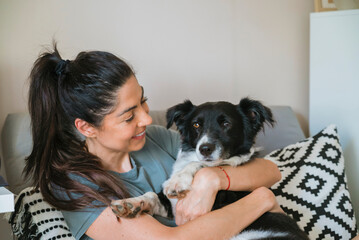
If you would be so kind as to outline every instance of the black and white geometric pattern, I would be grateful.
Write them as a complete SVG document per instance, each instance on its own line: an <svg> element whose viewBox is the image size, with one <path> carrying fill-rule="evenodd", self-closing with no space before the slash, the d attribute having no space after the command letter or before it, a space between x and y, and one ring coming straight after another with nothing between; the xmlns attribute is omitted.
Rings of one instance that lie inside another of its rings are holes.
<svg viewBox="0 0 359 240"><path fill-rule="evenodd" d="M62 212L45 202L42 195L39 190L37 190L31 187L28 187L21 191L15 200L15 211L6 216L11 226L13 232L17 239L42 239L53 240L58 239L75 240L63 216Z"/></svg>
<svg viewBox="0 0 359 240"><path fill-rule="evenodd" d="M272 189L276 196L279 203L285 212L298 222L299 226L314 240L325 239L351 239L357 235L356 222L347 186L344 168L344 160L335 125L330 125L316 135L303 141L297 143L275 151L264 157L271 160L277 164L282 174L282 180L273 186Z"/></svg>

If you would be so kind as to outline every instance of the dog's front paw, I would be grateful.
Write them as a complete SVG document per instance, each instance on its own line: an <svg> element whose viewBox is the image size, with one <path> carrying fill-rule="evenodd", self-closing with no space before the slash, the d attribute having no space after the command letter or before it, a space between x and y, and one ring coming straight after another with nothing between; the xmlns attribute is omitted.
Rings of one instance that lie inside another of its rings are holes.
<svg viewBox="0 0 359 240"><path fill-rule="evenodd" d="M143 200L139 198L127 198L129 199L113 200L111 203L111 208L117 217L132 218L134 218L138 216L143 212L144 206L145 204Z"/></svg>
<svg viewBox="0 0 359 240"><path fill-rule="evenodd" d="M164 194L169 198L183 198L186 196L187 192L191 190L191 186L193 178L193 176L189 174L183 173L181 174L175 175L168 180L163 184Z"/></svg>

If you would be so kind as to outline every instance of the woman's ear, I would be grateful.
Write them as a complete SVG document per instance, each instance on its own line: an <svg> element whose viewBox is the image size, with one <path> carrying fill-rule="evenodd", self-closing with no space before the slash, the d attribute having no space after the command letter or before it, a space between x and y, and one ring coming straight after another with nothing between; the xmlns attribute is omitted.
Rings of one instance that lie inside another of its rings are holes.
<svg viewBox="0 0 359 240"><path fill-rule="evenodd" d="M95 137L96 135L96 130L92 125L85 121L81 119L77 118L75 120L75 126L78 131L83 135L88 138Z"/></svg>

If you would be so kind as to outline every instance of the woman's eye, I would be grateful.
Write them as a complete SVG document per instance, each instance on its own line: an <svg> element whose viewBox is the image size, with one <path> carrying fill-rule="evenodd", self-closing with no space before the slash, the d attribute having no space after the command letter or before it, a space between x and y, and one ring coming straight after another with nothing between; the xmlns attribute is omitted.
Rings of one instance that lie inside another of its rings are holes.
<svg viewBox="0 0 359 240"><path fill-rule="evenodd" d="M198 129L200 126L200 124L198 123L194 123L193 126L194 128Z"/></svg>
<svg viewBox="0 0 359 240"><path fill-rule="evenodd" d="M127 122L131 122L134 118L134 115L130 115L132 116L124 120Z"/></svg>

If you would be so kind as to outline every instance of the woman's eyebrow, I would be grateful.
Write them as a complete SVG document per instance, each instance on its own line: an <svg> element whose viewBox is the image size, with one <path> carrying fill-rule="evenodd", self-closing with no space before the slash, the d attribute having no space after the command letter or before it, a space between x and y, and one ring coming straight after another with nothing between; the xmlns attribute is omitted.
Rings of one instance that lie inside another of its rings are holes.
<svg viewBox="0 0 359 240"><path fill-rule="evenodd" d="M120 116L138 107L137 106L137 105L130 107L123 111L119 114L117 115ZM141 87L142 92L141 97L141 101L142 101L144 94L144 89L142 85Z"/></svg>
<svg viewBox="0 0 359 240"><path fill-rule="evenodd" d="M126 113L138 107L136 106L138 105L134 106L133 106L123 111L119 114L117 115L120 116L121 116Z"/></svg>

